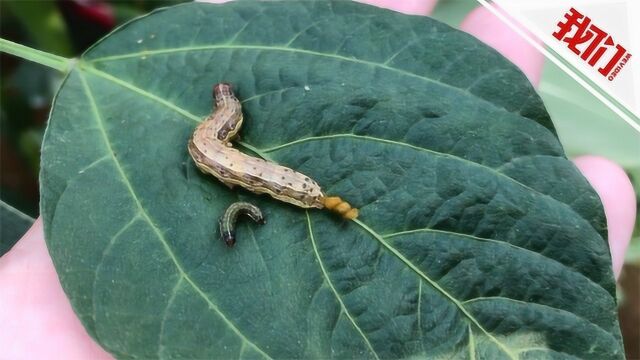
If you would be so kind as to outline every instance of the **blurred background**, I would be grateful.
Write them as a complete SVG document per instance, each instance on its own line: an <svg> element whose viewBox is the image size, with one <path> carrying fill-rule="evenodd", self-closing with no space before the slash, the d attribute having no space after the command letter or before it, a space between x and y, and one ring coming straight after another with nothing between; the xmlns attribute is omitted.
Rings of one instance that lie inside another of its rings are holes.
<svg viewBox="0 0 640 360"><path fill-rule="evenodd" d="M39 150L52 99L62 79L61 74L51 69L4 54L0 54L0 198L3 202L0 208L0 255L7 251L29 226L33 218L38 217L38 188ZM78 56L92 44L122 23L156 8L177 4L182 0L142 0L94 1L88 0L4 1L0 2L0 34L2 38L65 57ZM554 122L569 158L586 154L603 156L621 165L630 176L640 204L640 138L636 132L616 115L548 60L544 66L543 75L538 89ZM619 282L618 295L620 304L619 311L627 358L640 360L640 221L636 220L635 230ZM440 0L431 16L456 28L469 12L479 5L475 0Z"/></svg>

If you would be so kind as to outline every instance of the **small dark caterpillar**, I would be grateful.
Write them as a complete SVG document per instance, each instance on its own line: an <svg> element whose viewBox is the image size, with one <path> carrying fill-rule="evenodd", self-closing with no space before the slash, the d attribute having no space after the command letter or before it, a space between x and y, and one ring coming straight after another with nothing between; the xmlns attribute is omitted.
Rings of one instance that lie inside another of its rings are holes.
<svg viewBox="0 0 640 360"><path fill-rule="evenodd" d="M241 103L234 95L231 85L226 83L219 83L214 86L213 96L215 100L216 108L195 130L188 144L188 150L195 163L201 171L212 175L231 188L238 185L258 194L265 193L279 200L304 208L324 208L337 212L347 219L355 219L358 215L358 210L337 196L329 197L325 195L319 185L312 179L307 176L292 169L242 153L232 147L231 141L237 136L243 122Z"/></svg>
<svg viewBox="0 0 640 360"><path fill-rule="evenodd" d="M238 217L242 214L246 214L254 221L262 225L266 223L265 219L260 209L255 205L245 202L236 202L229 206L223 215L219 220L219 224L221 237L228 247L233 247L236 241L235 234L235 225Z"/></svg>

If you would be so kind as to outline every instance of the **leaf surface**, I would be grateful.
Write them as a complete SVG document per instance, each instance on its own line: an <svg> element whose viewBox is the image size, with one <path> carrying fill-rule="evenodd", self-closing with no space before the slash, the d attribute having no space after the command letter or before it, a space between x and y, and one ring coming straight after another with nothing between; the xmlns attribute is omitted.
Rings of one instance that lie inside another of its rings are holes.
<svg viewBox="0 0 640 360"><path fill-rule="evenodd" d="M7 253L26 232L33 223L34 219L18 210L0 199L0 257Z"/></svg>
<svg viewBox="0 0 640 360"><path fill-rule="evenodd" d="M239 2L225 5L189 4L162 10L123 26L85 53L58 93L44 141L42 168L42 208L48 245L64 287L85 327L107 350L120 357L165 358L525 358L623 358L604 217L598 196L564 155L542 101L516 67L472 37L428 18L406 16L352 2ZM242 102L245 118L240 149L295 169L314 178L327 193L343 197L362 210L357 222L344 221L325 211L301 209L241 190L231 190L196 169L185 147L196 124L212 110L211 85L221 81L232 81ZM218 239L217 220L227 206L240 199L260 205L268 220L267 226L240 223L236 248L229 249Z"/></svg>

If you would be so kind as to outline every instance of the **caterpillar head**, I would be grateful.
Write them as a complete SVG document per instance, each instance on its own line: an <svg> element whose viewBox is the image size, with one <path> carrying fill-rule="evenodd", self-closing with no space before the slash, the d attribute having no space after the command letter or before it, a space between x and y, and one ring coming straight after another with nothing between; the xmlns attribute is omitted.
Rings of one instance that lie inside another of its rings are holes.
<svg viewBox="0 0 640 360"><path fill-rule="evenodd" d="M222 239L228 247L232 247L235 245L236 241L235 235L233 232L229 232L222 235Z"/></svg>
<svg viewBox="0 0 640 360"><path fill-rule="evenodd" d="M213 96L216 102L216 106L220 106L225 100L236 99L234 94L232 85L230 83L222 82L214 85L213 90Z"/></svg>

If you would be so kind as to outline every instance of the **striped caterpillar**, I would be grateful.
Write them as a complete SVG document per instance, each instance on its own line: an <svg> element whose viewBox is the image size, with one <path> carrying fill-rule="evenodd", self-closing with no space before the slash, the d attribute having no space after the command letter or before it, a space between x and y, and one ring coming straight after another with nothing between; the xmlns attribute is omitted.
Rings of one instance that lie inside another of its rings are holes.
<svg viewBox="0 0 640 360"><path fill-rule="evenodd" d="M266 193L276 199L304 208L325 208L337 212L347 219L355 219L358 215L358 210L337 196L326 197L318 184L307 176L288 168L269 161L247 155L233 148L231 142L237 135L243 123L241 104L234 94L231 85L226 83L217 83L213 89L213 96L215 100L215 110L201 124L197 126L188 144L188 150L195 163L202 172L211 174L230 188L238 185L248 190L259 194Z"/></svg>
<svg viewBox="0 0 640 360"><path fill-rule="evenodd" d="M248 215L252 220L262 225L266 223L265 219L261 211L257 206L244 202L237 202L229 206L223 215L219 220L219 224L221 237L228 247L233 247L236 241L235 234L235 224L239 215L244 214Z"/></svg>

